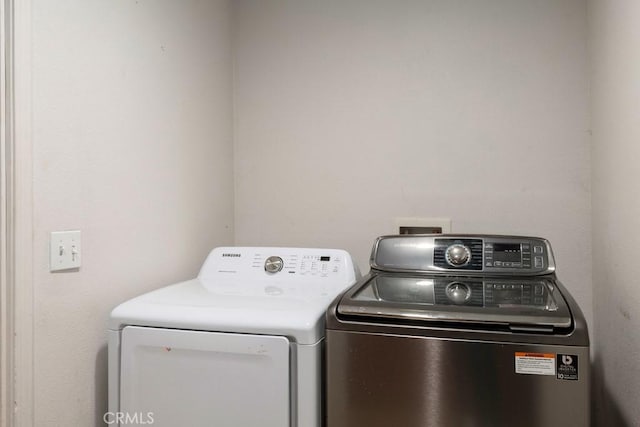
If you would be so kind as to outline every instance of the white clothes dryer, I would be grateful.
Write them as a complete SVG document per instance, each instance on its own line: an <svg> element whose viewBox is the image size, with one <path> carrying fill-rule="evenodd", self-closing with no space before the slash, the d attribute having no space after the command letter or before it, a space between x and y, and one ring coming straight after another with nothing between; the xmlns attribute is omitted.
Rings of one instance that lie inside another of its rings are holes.
<svg viewBox="0 0 640 427"><path fill-rule="evenodd" d="M153 291L123 303L112 311L109 324L109 410L104 419L110 425L151 424L155 427L197 426L236 427L320 427L322 420L322 371L325 311L335 296L356 282L359 274L349 254L341 249L220 247L210 253L197 278Z"/></svg>

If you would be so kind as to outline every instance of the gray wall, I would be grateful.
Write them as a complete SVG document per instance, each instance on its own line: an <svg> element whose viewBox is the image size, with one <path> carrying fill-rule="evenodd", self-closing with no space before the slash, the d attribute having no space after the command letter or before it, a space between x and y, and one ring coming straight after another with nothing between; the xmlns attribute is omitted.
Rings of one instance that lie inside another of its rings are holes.
<svg viewBox="0 0 640 427"><path fill-rule="evenodd" d="M632 0L593 1L589 2L592 75L593 182L593 221L594 255L593 270L595 333L596 403L599 426L638 426L640 422L640 357L640 266L635 256L640 246L640 167L640 37L640 2Z"/></svg>
<svg viewBox="0 0 640 427"><path fill-rule="evenodd" d="M561 278L572 291L592 325L590 190L590 169L586 3L581 0L379 1L248 1L234 1L235 185L235 235L237 244L314 245L346 248L356 257L363 271L368 271L367 259L374 237L392 232L395 217L449 217L455 232L532 234L550 238L555 250Z"/></svg>
<svg viewBox="0 0 640 427"><path fill-rule="evenodd" d="M100 421L106 409L106 328L109 311L118 303L150 289L195 276L210 247L232 243L233 233L230 6L227 1L104 1L70 0L62 1L32 0L33 55L34 253L34 409L35 426L44 427L105 425ZM51 274L48 270L49 231L81 228L84 260L80 272Z"/></svg>
<svg viewBox="0 0 640 427"><path fill-rule="evenodd" d="M585 0L372 1L198 1L110 2L69 0L55 3L32 0L33 18L34 288L36 426L97 425L106 405L104 331L109 308L135 294L194 275L210 247L233 243L234 223L236 244L344 247L353 253L364 271L373 237L393 231L393 218L411 216L450 217L456 232L523 233L550 237L556 251L560 276L582 305L595 336L596 406L602 425L634 425L640 417L636 396L640 395L639 342L637 263L620 257L640 247L638 179L640 74L639 35L640 4L630 0L590 0L588 29ZM83 230L83 268L76 274L48 273L48 232L77 227ZM592 77L592 117L589 121L588 77ZM594 240L593 287L590 273L591 234ZM587 39L592 50L590 72L587 51ZM588 129L593 129L591 154Z"/></svg>

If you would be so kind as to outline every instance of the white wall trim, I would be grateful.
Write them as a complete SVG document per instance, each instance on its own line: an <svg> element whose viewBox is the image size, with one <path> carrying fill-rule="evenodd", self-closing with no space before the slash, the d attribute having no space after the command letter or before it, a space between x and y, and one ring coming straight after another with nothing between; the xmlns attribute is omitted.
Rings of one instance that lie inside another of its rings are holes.
<svg viewBox="0 0 640 427"><path fill-rule="evenodd" d="M34 426L33 339L33 217L32 129L31 30L31 0L3 0L10 25L8 33L11 37L6 72L8 106L7 115L10 130L7 134L6 147L7 199L6 219L8 242L8 255L6 291L9 296L7 311L13 347L7 374L11 374L7 392L13 410L7 411L7 427L30 427Z"/></svg>
<svg viewBox="0 0 640 427"><path fill-rule="evenodd" d="M9 87L7 76L8 57L11 43L10 24L10 16L11 0L3 0L0 4L0 54L0 344L0 397L0 427L9 427L11 423L11 410L13 398L13 390L11 378L11 373L13 369L13 345L12 341L13 329L12 301L13 297L9 286L10 278L9 268L10 264L9 238L10 230L7 216L8 206L8 172L10 168L8 142L11 138L11 127L8 123L10 98L7 94Z"/></svg>

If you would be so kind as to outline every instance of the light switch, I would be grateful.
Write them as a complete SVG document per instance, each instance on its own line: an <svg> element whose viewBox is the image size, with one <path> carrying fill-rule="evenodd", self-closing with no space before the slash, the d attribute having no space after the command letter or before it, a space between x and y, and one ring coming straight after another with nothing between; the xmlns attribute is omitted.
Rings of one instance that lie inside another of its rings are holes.
<svg viewBox="0 0 640 427"><path fill-rule="evenodd" d="M81 233L78 229L73 231L63 231L51 232L50 241L50 272L73 269L78 269L81 265Z"/></svg>

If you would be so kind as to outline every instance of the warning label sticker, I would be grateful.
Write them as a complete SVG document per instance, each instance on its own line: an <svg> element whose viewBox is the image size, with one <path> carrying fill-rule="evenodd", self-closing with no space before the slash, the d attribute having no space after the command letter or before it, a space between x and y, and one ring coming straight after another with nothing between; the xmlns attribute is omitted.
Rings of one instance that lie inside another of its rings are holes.
<svg viewBox="0 0 640 427"><path fill-rule="evenodd" d="M578 380L578 355L561 354L557 354L557 378L564 380Z"/></svg>
<svg viewBox="0 0 640 427"><path fill-rule="evenodd" d="M546 375L556 375L556 354L548 353L539 353L517 352L515 354L515 372L519 374Z"/></svg>

